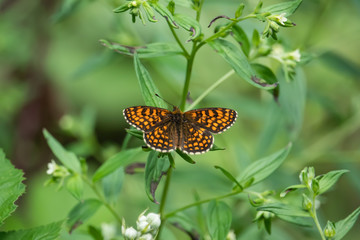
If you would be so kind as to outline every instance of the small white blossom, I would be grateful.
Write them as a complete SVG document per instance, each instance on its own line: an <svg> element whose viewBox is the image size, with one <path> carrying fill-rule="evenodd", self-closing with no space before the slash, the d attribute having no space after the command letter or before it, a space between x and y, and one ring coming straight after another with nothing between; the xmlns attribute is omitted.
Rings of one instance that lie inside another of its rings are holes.
<svg viewBox="0 0 360 240"><path fill-rule="evenodd" d="M126 228L124 233L124 237L128 239L133 239L137 238L139 234L133 227L128 227L130 228Z"/></svg>
<svg viewBox="0 0 360 240"><path fill-rule="evenodd" d="M145 232L149 232L147 231L151 230L150 228L150 224L146 221L139 221L141 222L137 222L137 227L138 231Z"/></svg>
<svg viewBox="0 0 360 240"><path fill-rule="evenodd" d="M52 175L56 169L57 167L57 165L54 160L51 160L50 164L49 162L48 165L48 170L45 172L49 175Z"/></svg>
<svg viewBox="0 0 360 240"><path fill-rule="evenodd" d="M154 228L159 228L159 227L161 223L160 215L158 214L153 213L149 213L147 216L147 221L153 229Z"/></svg>
<svg viewBox="0 0 360 240"><path fill-rule="evenodd" d="M286 16L285 18L286 13L281 13L280 15L276 15L275 17L276 19L281 25L285 25L285 23L287 20Z"/></svg>
<svg viewBox="0 0 360 240"><path fill-rule="evenodd" d="M153 240L154 239L152 235L150 233L146 233L148 234L145 234L139 237L139 240Z"/></svg>
<svg viewBox="0 0 360 240"><path fill-rule="evenodd" d="M299 62L300 62L301 54L299 50L300 49L297 49L293 51L288 53L288 56L294 60L294 61Z"/></svg>
<svg viewBox="0 0 360 240"><path fill-rule="evenodd" d="M108 223L102 223L101 226L101 232L104 240L109 240L115 237L116 233L116 226L114 224Z"/></svg>
<svg viewBox="0 0 360 240"><path fill-rule="evenodd" d="M233 230L230 230L227 235L226 238L226 240L236 240L236 236Z"/></svg>

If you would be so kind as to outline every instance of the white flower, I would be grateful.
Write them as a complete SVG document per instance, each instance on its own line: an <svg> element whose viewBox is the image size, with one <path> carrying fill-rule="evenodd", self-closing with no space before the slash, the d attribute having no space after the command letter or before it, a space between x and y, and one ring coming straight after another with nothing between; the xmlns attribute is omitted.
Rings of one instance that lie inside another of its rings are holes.
<svg viewBox="0 0 360 240"><path fill-rule="evenodd" d="M147 216L147 221L153 229L154 228L159 228L159 227L161 223L160 215L158 214L153 213L149 213Z"/></svg>
<svg viewBox="0 0 360 240"><path fill-rule="evenodd" d="M128 239L133 239L137 238L139 234L133 227L128 227L130 228L126 228L124 233L124 237Z"/></svg>
<svg viewBox="0 0 360 240"><path fill-rule="evenodd" d="M236 236L233 230L230 230L227 235L226 238L226 240L236 240Z"/></svg>
<svg viewBox="0 0 360 240"><path fill-rule="evenodd" d="M139 237L139 240L153 240L154 239L152 235L148 233L146 234L145 234Z"/></svg>
<svg viewBox="0 0 360 240"><path fill-rule="evenodd" d="M50 164L49 162L48 165L48 170L45 172L49 175L52 175L55 171L57 167L57 165L54 160L51 160Z"/></svg>
<svg viewBox="0 0 360 240"><path fill-rule="evenodd" d="M148 232L150 230L150 226L149 226L150 224L146 221L139 221L141 222L137 222L137 229L142 232Z"/></svg>
<svg viewBox="0 0 360 240"><path fill-rule="evenodd" d="M300 49L297 49L293 51L288 53L288 56L292 59L297 62L300 62L301 54L299 50Z"/></svg>
<svg viewBox="0 0 360 240"><path fill-rule="evenodd" d="M287 20L286 16L285 18L286 13L282 13L279 15L275 15L276 20L282 25L285 25L285 23Z"/></svg>
<svg viewBox="0 0 360 240"><path fill-rule="evenodd" d="M116 233L116 226L114 224L108 223L102 223L101 226L101 232L104 240L109 240L115 237Z"/></svg>

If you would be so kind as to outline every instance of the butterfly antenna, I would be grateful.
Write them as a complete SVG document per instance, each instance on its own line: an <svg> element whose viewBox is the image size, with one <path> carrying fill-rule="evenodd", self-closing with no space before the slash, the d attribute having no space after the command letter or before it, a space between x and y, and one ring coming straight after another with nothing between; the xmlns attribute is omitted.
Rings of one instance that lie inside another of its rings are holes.
<svg viewBox="0 0 360 240"><path fill-rule="evenodd" d="M176 106L167 101L161 97L156 93L155 92L155 96L159 97L161 99L166 103L170 105L175 108L178 108Z"/></svg>

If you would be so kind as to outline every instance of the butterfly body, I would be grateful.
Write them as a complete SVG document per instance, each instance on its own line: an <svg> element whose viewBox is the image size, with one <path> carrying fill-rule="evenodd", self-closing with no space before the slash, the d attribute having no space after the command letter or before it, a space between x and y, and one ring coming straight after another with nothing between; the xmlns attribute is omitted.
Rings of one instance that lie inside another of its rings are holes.
<svg viewBox="0 0 360 240"><path fill-rule="evenodd" d="M236 111L225 108L207 108L191 110L183 113L179 108L174 107L173 111L161 108L146 106L136 106L124 109L123 113L126 120L129 124L144 132L144 141L149 147L157 151L164 152L169 152L178 149L189 154L200 154L209 151L213 145L214 139L211 133L220 133L226 130L233 125L237 117Z"/></svg>

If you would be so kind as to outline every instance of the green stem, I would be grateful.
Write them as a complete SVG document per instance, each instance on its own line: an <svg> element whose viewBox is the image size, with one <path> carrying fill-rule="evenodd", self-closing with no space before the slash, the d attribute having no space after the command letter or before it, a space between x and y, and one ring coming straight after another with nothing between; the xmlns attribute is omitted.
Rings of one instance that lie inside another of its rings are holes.
<svg viewBox="0 0 360 240"><path fill-rule="evenodd" d="M115 209L107 202L103 196L98 190L96 186L93 182L89 181L89 179L85 176L82 175L83 180L84 180L97 196L98 198L103 204L112 214L115 218L119 224L120 225L122 224L122 220L118 214L117 213Z"/></svg>
<svg viewBox="0 0 360 240"><path fill-rule="evenodd" d="M173 27L171 25L168 19L167 22L167 23L171 31L171 32L175 39L178 44L182 50L184 55L186 59L189 59L190 57L189 53L187 51L184 46L181 42L179 38L175 32Z"/></svg>
<svg viewBox="0 0 360 240"><path fill-rule="evenodd" d="M185 80L180 106L181 111L182 110L184 110L186 102L187 96L189 89L190 82L193 65L195 55L197 51L196 42L195 42L192 49L190 56L187 61L186 72Z"/></svg>
<svg viewBox="0 0 360 240"><path fill-rule="evenodd" d="M192 109L204 98L212 91L223 82L229 78L229 77L235 73L235 71L233 70L231 70L228 72L223 76L219 79L212 85L199 96L187 109L187 110Z"/></svg>
<svg viewBox="0 0 360 240"><path fill-rule="evenodd" d="M313 196L313 201L312 205L313 205L310 211L309 211L311 216L313 219L315 223L320 235L322 240L326 240L326 236L325 238L323 231L319 222L318 219L315 207L315 196Z"/></svg>

